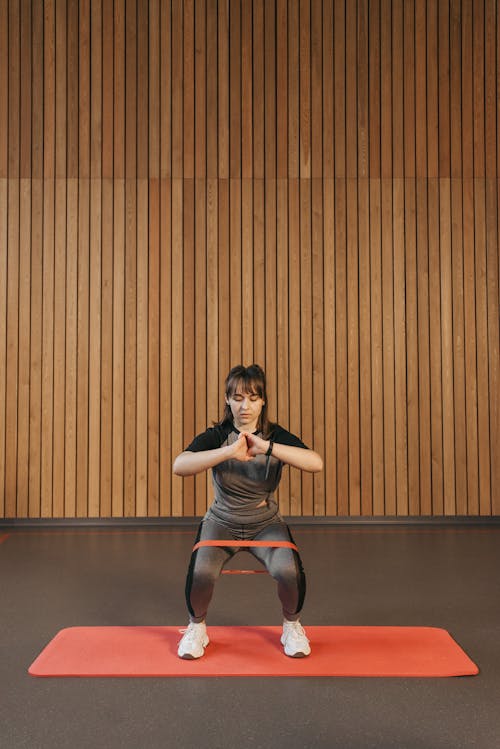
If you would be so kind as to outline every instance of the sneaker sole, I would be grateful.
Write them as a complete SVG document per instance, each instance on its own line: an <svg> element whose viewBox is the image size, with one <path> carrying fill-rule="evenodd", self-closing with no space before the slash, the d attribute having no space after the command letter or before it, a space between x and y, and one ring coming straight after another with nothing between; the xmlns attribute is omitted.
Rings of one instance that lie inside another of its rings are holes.
<svg viewBox="0 0 500 749"><path fill-rule="evenodd" d="M308 652L299 651L295 653L288 653L286 650L285 644L281 638L280 641L284 648L284 653L287 657L296 658L303 658L308 656L311 652L311 650Z"/></svg>
<svg viewBox="0 0 500 749"><path fill-rule="evenodd" d="M308 656L310 653L299 652L291 654L285 652L285 655L287 655L287 657L296 658L301 658L308 657Z"/></svg>
<svg viewBox="0 0 500 749"><path fill-rule="evenodd" d="M208 638L207 638L206 642L203 643L203 652L198 656L196 656L190 653L186 653L182 655L178 653L177 654L179 658L186 660L195 660L201 657L205 654L205 649L209 643L210 642Z"/></svg>

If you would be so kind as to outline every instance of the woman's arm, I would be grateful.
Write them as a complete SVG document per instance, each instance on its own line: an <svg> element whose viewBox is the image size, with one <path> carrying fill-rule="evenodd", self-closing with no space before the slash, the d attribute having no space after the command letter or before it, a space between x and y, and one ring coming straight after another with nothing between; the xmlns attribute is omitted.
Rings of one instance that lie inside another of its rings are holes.
<svg viewBox="0 0 500 749"><path fill-rule="evenodd" d="M306 449L278 443L273 444L272 456L287 464L305 471L312 472L320 472L323 468L323 461L320 455L311 449Z"/></svg>
<svg viewBox="0 0 500 749"><path fill-rule="evenodd" d="M305 471L312 472L320 472L323 468L323 461L320 455L314 451L310 449L287 445L275 442L273 445L272 456L285 463ZM249 453L254 456L260 454L266 454L270 444L269 441L261 439L257 435L246 433L246 437L249 447Z"/></svg>
<svg viewBox="0 0 500 749"><path fill-rule="evenodd" d="M209 469L228 459L235 459L243 461L247 461L252 460L254 456L248 453L248 447L244 433L241 433L237 441L230 445L210 450L206 450L197 452L185 451L179 454L174 461L173 466L173 471L176 475L183 476L190 476Z"/></svg>

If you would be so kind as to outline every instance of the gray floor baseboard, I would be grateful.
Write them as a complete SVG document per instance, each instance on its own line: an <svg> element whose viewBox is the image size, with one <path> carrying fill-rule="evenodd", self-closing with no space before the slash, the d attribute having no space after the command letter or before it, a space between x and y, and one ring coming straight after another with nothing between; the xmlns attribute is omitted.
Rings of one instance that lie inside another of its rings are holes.
<svg viewBox="0 0 500 749"><path fill-rule="evenodd" d="M344 517L334 516L284 516L285 521L292 526L414 526L500 526L500 515L493 516L377 516L348 516ZM135 517L128 518L0 518L0 528L6 529L15 528L76 528L95 527L110 528L166 528L189 527L195 526L201 521L201 517Z"/></svg>

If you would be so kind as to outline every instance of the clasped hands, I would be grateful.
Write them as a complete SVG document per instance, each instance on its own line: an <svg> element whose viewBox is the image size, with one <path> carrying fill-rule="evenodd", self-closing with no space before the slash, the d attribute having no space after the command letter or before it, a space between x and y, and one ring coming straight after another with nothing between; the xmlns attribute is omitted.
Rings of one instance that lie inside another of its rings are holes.
<svg viewBox="0 0 500 749"><path fill-rule="evenodd" d="M247 432L241 432L237 441L231 446L233 449L232 458L242 461L248 461L253 460L258 454L266 454L270 444L269 441L263 439L254 434Z"/></svg>

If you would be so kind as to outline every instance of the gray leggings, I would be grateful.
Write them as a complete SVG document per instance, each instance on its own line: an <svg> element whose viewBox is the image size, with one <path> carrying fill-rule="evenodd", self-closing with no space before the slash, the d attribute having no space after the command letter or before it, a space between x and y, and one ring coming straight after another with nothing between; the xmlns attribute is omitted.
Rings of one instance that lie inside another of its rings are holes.
<svg viewBox="0 0 500 749"><path fill-rule="evenodd" d="M276 581L284 617L289 621L297 620L303 605L306 587L305 577L300 556L295 550L284 547L248 547L248 551L264 564L269 573ZM204 620L213 594L215 583L225 565L242 547L201 547L192 554L186 581L186 599L191 622L200 622ZM229 529L212 518L204 519L200 526L196 540L258 540L289 541L294 542L286 523L279 517L271 520L264 528L260 525L253 535L249 525L241 526L241 532Z"/></svg>

